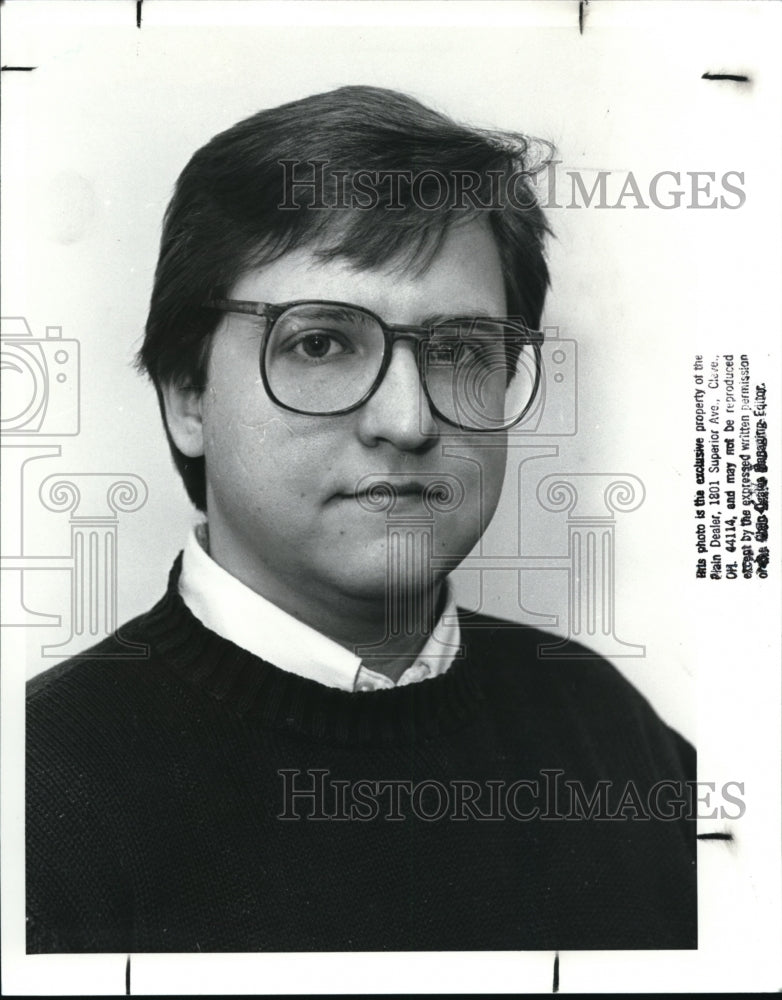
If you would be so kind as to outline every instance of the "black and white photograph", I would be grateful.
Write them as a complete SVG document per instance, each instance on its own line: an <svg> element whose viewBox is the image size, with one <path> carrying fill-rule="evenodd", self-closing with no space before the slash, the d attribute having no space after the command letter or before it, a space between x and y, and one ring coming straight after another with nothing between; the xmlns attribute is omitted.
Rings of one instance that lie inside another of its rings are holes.
<svg viewBox="0 0 782 1000"><path fill-rule="evenodd" d="M18 995L171 995L759 991L782 987L780 820L780 241L779 6L753 2L222 2L8 2L3 5L2 606L2 991Z"/></svg>

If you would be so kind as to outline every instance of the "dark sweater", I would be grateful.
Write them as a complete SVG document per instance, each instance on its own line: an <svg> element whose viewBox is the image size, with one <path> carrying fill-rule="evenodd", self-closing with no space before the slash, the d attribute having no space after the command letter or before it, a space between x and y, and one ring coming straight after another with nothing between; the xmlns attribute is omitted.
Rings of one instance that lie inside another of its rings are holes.
<svg viewBox="0 0 782 1000"><path fill-rule="evenodd" d="M27 802L27 899L29 952L264 951L693 948L697 943L694 821L649 817L649 788L660 779L678 783L695 779L694 751L605 660L541 660L536 651L545 634L479 615L462 618L464 655L441 677L390 690L354 695L281 671L209 631L188 611L177 591L178 560L162 601L119 631L124 640L149 645L148 657L129 656L116 636L29 682ZM602 789L607 798L579 806L569 783L579 782L587 799ZM676 783L658 798L661 810L670 805ZM312 796L290 797L291 789L318 789ZM559 798L545 794L557 782Z"/></svg>

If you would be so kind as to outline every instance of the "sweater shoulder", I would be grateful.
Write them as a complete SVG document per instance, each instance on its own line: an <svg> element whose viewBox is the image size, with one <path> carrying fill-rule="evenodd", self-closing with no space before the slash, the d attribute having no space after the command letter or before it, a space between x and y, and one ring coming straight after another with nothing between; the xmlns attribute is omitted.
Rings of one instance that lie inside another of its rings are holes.
<svg viewBox="0 0 782 1000"><path fill-rule="evenodd" d="M153 652L145 627L148 612L130 620L106 638L61 662L38 673L26 683L27 706L46 701L49 696L62 696L74 682L78 683L92 678L96 680L110 676L116 677L127 670L136 670L151 659Z"/></svg>
<svg viewBox="0 0 782 1000"><path fill-rule="evenodd" d="M138 676L156 656L155 641L171 628L174 620L171 611L176 602L175 596L182 558L181 552L170 570L167 590L151 608L123 624L111 634L60 663L37 674L28 681L26 688L28 710L37 703L45 703L48 699L64 697L71 686L92 682L97 684L116 683L117 679L126 675Z"/></svg>
<svg viewBox="0 0 782 1000"><path fill-rule="evenodd" d="M493 671L503 676L525 681L534 680L545 685L590 687L594 694L604 690L622 698L652 707L644 697L605 656L580 643L534 627L481 613L465 613L460 610L461 631L470 658L491 661Z"/></svg>
<svg viewBox="0 0 782 1000"><path fill-rule="evenodd" d="M156 606L119 627L113 634L81 652L35 675L26 684L26 719L28 764L38 759L45 761L54 751L77 762L84 761L101 741L107 745L114 745L131 738L141 715L163 711L168 699L162 697L165 688L170 685L170 674L157 648L157 633L150 623L157 610Z"/></svg>
<svg viewBox="0 0 782 1000"><path fill-rule="evenodd" d="M480 662L487 696L507 712L523 708L524 717L538 720L542 738L544 731L566 732L586 746L619 748L623 745L644 747L650 757L662 763L667 772L694 780L696 776L696 752L691 743L664 721L646 697L608 659L586 646L539 629L488 615L460 613L463 639L470 659Z"/></svg>

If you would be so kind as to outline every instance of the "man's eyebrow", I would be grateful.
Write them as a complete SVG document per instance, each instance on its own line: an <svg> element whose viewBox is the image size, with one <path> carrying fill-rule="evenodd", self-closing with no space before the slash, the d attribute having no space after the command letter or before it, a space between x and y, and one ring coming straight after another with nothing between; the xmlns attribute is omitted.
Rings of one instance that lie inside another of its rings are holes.
<svg viewBox="0 0 782 1000"><path fill-rule="evenodd" d="M355 321L357 316L365 322L370 321L369 317L364 314L360 311L357 313L353 307L349 305L343 305L326 301L321 303L312 303L313 313L316 318L323 316L333 319L337 319L345 321Z"/></svg>
<svg viewBox="0 0 782 1000"><path fill-rule="evenodd" d="M480 319L499 318L495 315L482 310L454 310L448 313L444 313L432 314L422 317L418 325L423 326L428 326L446 322L455 319Z"/></svg>

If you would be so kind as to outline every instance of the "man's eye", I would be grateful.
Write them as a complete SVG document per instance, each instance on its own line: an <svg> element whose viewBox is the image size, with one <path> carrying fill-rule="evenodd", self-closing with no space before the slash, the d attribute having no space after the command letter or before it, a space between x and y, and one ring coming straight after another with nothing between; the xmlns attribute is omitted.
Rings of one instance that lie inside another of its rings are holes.
<svg viewBox="0 0 782 1000"><path fill-rule="evenodd" d="M299 337L297 341L291 347L292 352L311 360L321 360L338 356L349 351L344 342L330 334L322 332L312 332Z"/></svg>

